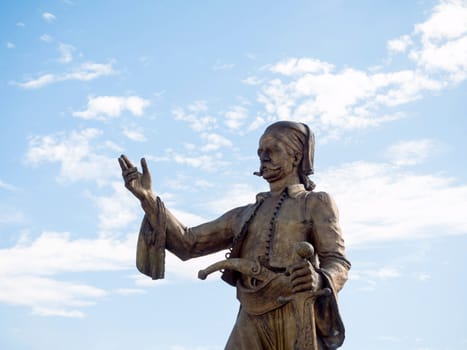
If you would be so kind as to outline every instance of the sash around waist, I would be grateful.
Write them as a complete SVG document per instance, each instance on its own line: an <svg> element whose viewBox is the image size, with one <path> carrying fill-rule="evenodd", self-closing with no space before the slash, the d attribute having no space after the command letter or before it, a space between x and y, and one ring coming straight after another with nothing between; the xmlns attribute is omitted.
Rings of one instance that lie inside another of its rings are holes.
<svg viewBox="0 0 467 350"><path fill-rule="evenodd" d="M290 277L285 275L284 273L278 273L272 278L264 282L257 287L252 288L248 288L242 285L241 281L238 281L236 286L237 290L237 298L246 312L252 315L261 315L278 308L284 305L284 304L278 301L279 297L283 297L290 296L292 293Z"/></svg>

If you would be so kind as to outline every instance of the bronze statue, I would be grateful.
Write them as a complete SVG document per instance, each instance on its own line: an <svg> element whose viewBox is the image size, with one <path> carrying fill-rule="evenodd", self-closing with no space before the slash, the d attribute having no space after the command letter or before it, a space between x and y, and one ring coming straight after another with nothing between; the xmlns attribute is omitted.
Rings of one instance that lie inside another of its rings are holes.
<svg viewBox="0 0 467 350"><path fill-rule="evenodd" d="M204 279L212 271L223 270L222 279L236 288L240 307L238 316L225 348L231 350L309 350L335 349L343 344L345 330L338 311L337 294L346 281L350 264L345 255L344 243L338 220L338 212L333 200L327 193L314 191L314 183L307 177L313 173L314 135L306 124L288 121L280 121L269 126L260 139L258 151L260 169L255 174L264 178L270 184L270 191L257 194L256 203L233 209L213 221L190 228L183 226L165 207L160 198L154 195L151 189L151 177L145 159L141 159L142 173L138 170L126 156L122 155L119 160L126 187L140 200L145 213L138 240L137 253L137 268L143 273L155 279L164 277L165 248L184 260L228 249L227 259L214 264L199 272L198 277Z"/></svg>

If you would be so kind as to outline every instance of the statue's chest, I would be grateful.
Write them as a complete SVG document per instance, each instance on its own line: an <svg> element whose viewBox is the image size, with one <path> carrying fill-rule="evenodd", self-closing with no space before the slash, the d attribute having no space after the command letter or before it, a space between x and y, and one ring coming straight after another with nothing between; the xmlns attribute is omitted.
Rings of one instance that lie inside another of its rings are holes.
<svg viewBox="0 0 467 350"><path fill-rule="evenodd" d="M285 267L291 263L291 258L294 257L293 247L296 242L303 241L310 241L311 227L311 222L305 212L305 200L298 198L286 198L279 206L278 199L268 198L260 207L249 226L247 235L241 250L241 256L246 258L253 259L260 257L266 258L271 266L278 267Z"/></svg>

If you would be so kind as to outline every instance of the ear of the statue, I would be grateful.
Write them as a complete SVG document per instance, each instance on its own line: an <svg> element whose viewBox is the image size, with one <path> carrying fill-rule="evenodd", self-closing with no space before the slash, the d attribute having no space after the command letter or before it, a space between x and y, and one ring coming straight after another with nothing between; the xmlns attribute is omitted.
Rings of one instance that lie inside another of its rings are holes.
<svg viewBox="0 0 467 350"><path fill-rule="evenodd" d="M302 159L303 155L301 152L295 152L294 157L294 163L292 163L296 166L298 166L298 165Z"/></svg>

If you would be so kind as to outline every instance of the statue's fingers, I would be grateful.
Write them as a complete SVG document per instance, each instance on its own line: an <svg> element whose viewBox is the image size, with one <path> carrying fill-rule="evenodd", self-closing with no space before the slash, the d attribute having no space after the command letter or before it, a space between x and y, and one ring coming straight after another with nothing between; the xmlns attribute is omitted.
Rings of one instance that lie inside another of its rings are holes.
<svg viewBox="0 0 467 350"><path fill-rule="evenodd" d="M313 290L314 288L312 283L311 282L309 283L305 283L297 285L292 287L292 291L295 293L296 293Z"/></svg>
<svg viewBox="0 0 467 350"><path fill-rule="evenodd" d="M122 154L121 157L122 159L125 163L128 169L129 168L135 167L131 161L129 160L127 156Z"/></svg>
<svg viewBox="0 0 467 350"><path fill-rule="evenodd" d="M298 269L291 273L291 279L292 281L298 279L302 277L306 277L310 276L311 272L309 268L307 266L306 268Z"/></svg>
<svg viewBox="0 0 467 350"><path fill-rule="evenodd" d="M126 163L122 157L122 156L118 158L118 161L122 171L126 170L128 167Z"/></svg>
<svg viewBox="0 0 467 350"><path fill-rule="evenodd" d="M292 288L297 288L303 286L312 286L312 281L310 277L309 276L307 277L303 277L292 280Z"/></svg>
<svg viewBox="0 0 467 350"><path fill-rule="evenodd" d="M146 175L150 175L150 174L147 163L145 158L143 157L140 162L141 162L142 170L142 174L148 176Z"/></svg>
<svg viewBox="0 0 467 350"><path fill-rule="evenodd" d="M125 181L128 182L135 180L139 179L138 178L138 173L136 172L132 172L134 173L130 173L125 176Z"/></svg>
<svg viewBox="0 0 467 350"><path fill-rule="evenodd" d="M289 274L292 275L296 273L296 271L308 268L308 266L309 266L307 261L303 261L289 267L288 270Z"/></svg>

